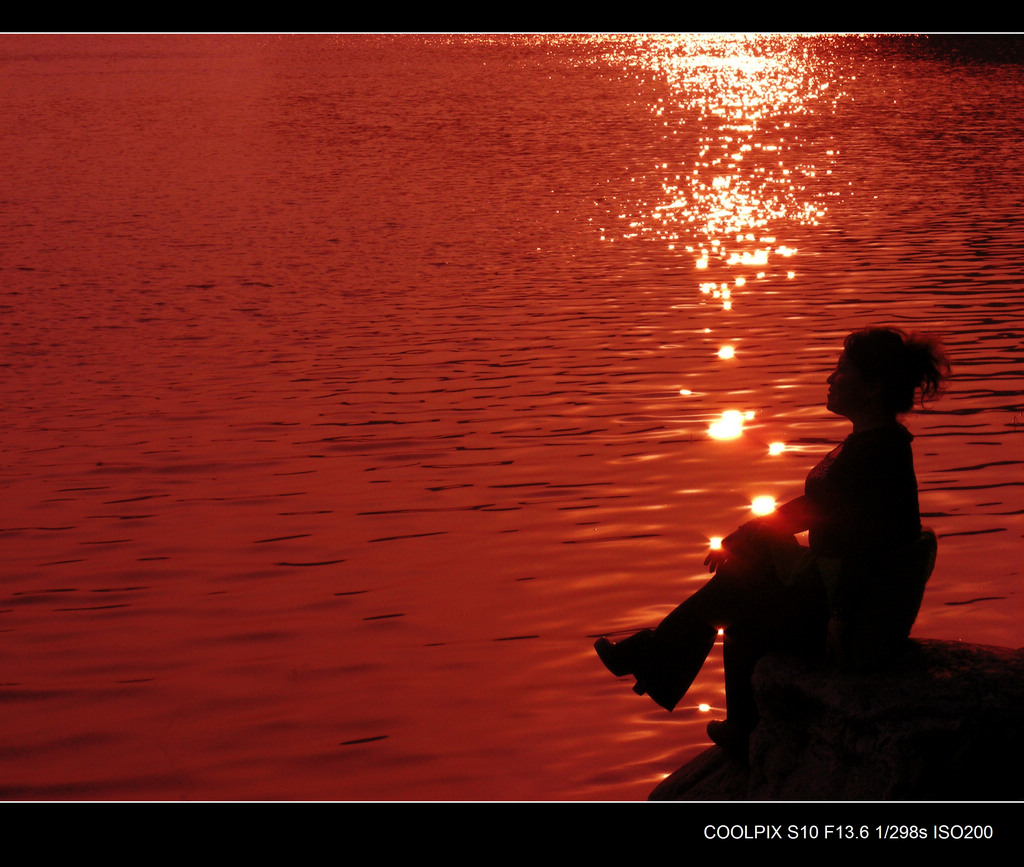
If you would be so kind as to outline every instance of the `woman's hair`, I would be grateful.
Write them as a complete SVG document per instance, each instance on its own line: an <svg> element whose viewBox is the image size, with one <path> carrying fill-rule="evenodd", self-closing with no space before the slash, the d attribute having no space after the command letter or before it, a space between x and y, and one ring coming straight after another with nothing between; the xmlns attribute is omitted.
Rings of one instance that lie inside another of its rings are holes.
<svg viewBox="0 0 1024 867"><path fill-rule="evenodd" d="M939 340L932 336L906 333L897 328L865 328L850 334L844 342L845 354L865 379L881 383L883 404L888 411L898 414L909 412L914 403L915 394L920 391L921 401L939 396L944 382L950 374L950 365Z"/></svg>

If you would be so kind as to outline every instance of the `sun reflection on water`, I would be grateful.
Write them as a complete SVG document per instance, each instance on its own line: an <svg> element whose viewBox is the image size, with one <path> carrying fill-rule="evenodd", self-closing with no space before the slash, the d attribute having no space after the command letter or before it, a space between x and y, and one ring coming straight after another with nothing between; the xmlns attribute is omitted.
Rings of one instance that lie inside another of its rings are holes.
<svg viewBox="0 0 1024 867"><path fill-rule="evenodd" d="M736 287L770 276L773 263L796 254L798 249L777 239L778 227L793 224L815 227L826 213L825 197L835 194L816 181L831 174L839 150L809 141L793 121L830 112L843 95L832 71L807 50L809 36L800 35L689 34L638 36L611 49L614 60L644 77L658 76L668 84L671 96L658 98L649 109L663 129L669 158L656 161L646 177L634 177L640 197L621 209L622 237L656 239L688 256L697 270L759 269L730 279ZM705 131L696 137L685 135L689 128Z"/></svg>
<svg viewBox="0 0 1024 867"><path fill-rule="evenodd" d="M608 41L606 57L617 66L661 85L648 104L662 142L646 170L633 172L626 193L620 193L610 212L619 222L618 232L605 225L602 238L659 244L677 260L683 291L691 291L690 303L722 318L712 350L723 363L719 377L734 368L733 379L718 379L725 387L716 399L714 388L700 391L710 400L735 404L743 356L741 351L744 305L759 292L773 291L785 280L788 292L801 291L795 266L808 234L826 216L830 197L839 195L830 176L841 155L833 136L823 131L815 116L831 117L846 93L828 52L830 36L750 34L688 34L680 35L642 35ZM739 440L754 413L727 408L726 403L708 423L707 435L715 441ZM764 443L768 456L779 456L787 449L783 442ZM753 508L774 509L763 500Z"/></svg>
<svg viewBox="0 0 1024 867"><path fill-rule="evenodd" d="M715 439L723 440L726 439L735 439L741 435L743 428L744 414L737 410L728 410L722 413L721 418L711 423L709 427L709 434Z"/></svg>

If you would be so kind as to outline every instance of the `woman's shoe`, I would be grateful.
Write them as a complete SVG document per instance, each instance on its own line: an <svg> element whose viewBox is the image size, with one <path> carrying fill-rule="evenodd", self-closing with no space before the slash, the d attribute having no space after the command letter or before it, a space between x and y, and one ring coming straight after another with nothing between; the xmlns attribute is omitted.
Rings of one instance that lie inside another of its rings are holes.
<svg viewBox="0 0 1024 867"><path fill-rule="evenodd" d="M594 647L603 664L616 676L632 675L637 679L633 691L640 695L645 694L668 711L672 711L692 684L712 647L718 631L708 625L694 622L681 638L668 642L653 630L644 629L615 644L602 636L596 641Z"/></svg>
<svg viewBox="0 0 1024 867"><path fill-rule="evenodd" d="M714 743L745 765L749 765L749 741L751 732L744 727L727 720L712 720L707 725L707 734Z"/></svg>
<svg viewBox="0 0 1024 867"><path fill-rule="evenodd" d="M618 677L634 674L648 662L653 644L653 631L645 629L630 636L615 644L604 637L599 638L594 644L594 648L602 662L611 673Z"/></svg>

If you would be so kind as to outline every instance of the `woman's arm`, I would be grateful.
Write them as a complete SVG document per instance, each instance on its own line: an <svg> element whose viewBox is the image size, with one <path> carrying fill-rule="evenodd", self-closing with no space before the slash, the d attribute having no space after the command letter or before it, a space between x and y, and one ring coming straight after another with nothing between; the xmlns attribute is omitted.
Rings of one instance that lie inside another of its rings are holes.
<svg viewBox="0 0 1024 867"><path fill-rule="evenodd" d="M755 518L743 524L723 540L720 548L711 550L704 561L710 572L714 572L730 557L752 556L751 547L756 546L767 537L782 535L793 535L809 528L811 521L812 505L806 496L801 496L784 504L769 515Z"/></svg>
<svg viewBox="0 0 1024 867"><path fill-rule="evenodd" d="M794 535L809 529L813 522L814 516L814 507L807 496L803 495L792 500L779 507L769 515L754 520L766 528L776 532L783 532L789 535Z"/></svg>

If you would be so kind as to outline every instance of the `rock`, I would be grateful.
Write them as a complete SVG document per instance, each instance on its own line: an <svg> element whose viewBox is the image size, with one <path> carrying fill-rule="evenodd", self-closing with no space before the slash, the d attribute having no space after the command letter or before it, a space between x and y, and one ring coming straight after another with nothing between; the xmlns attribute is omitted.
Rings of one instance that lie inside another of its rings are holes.
<svg viewBox="0 0 1024 867"><path fill-rule="evenodd" d="M751 737L749 769L714 746L663 781L651 794L650 800L1017 800L1024 795L1024 650L930 640L910 641L906 653L883 669L864 673L844 673L790 657L769 654L758 663L753 680L761 721Z"/></svg>
<svg viewBox="0 0 1024 867"><path fill-rule="evenodd" d="M654 789L648 799L652 801L699 801L722 800L746 800L748 796L749 776L747 769L717 746L705 751L670 775Z"/></svg>

